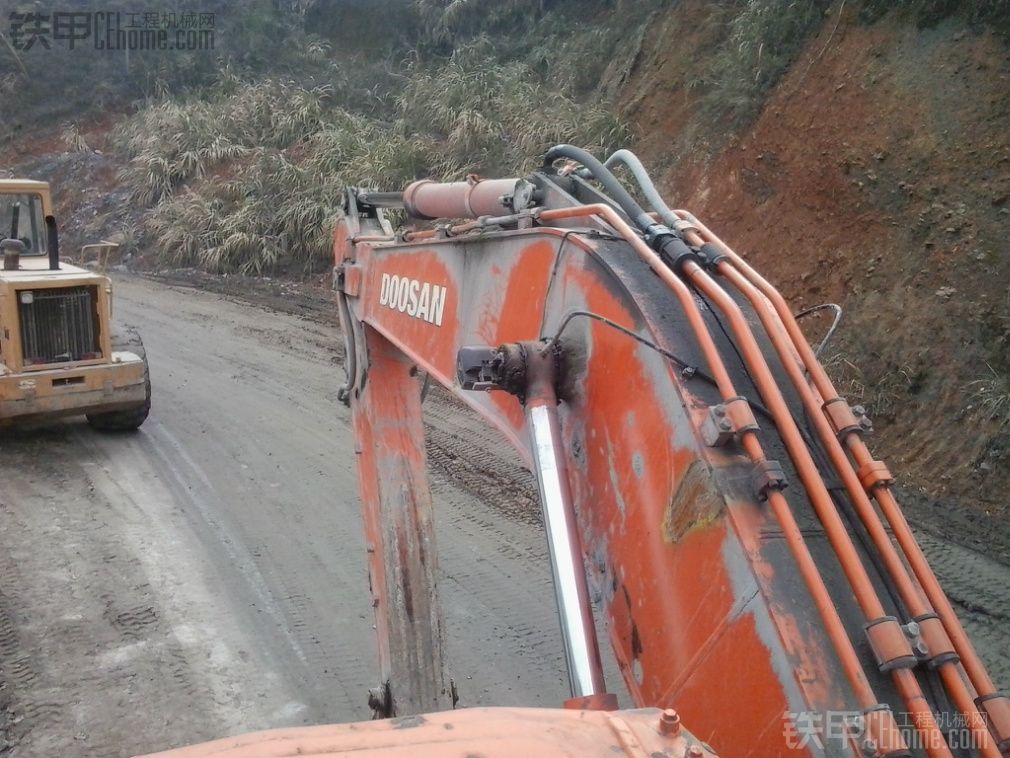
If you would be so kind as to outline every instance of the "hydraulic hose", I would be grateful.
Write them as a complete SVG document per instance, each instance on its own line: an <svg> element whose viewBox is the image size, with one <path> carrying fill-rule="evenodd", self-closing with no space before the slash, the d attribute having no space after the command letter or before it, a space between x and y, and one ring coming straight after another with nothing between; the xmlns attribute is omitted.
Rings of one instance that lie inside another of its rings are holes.
<svg viewBox="0 0 1010 758"><path fill-rule="evenodd" d="M623 163L631 172L639 188L652 208L657 212L664 223L673 228L677 228L679 219L669 207L659 192L641 161L630 149L618 149L602 164L608 169L618 163ZM592 179L595 175L591 170L587 168L576 172L581 178Z"/></svg>
<svg viewBox="0 0 1010 758"><path fill-rule="evenodd" d="M678 272L687 260L697 260L697 255L685 242L678 231L665 224L657 223L640 205L606 166L586 150L570 145L562 144L549 149L545 155L544 162L545 168L550 167L557 158L568 158L584 165L602 185L608 194L631 219L643 234L648 245L660 254L663 261L674 270Z"/></svg>
<svg viewBox="0 0 1010 758"><path fill-rule="evenodd" d="M655 222L628 192L612 172L600 161L586 150L567 144L560 144L549 149L545 155L544 162L546 168L559 158L567 158L577 161L591 171L596 180L600 182L609 195L632 220L642 232L649 232L650 228L655 226Z"/></svg>
<svg viewBox="0 0 1010 758"><path fill-rule="evenodd" d="M622 163L629 169L646 199L653 209L658 212L663 222L672 228L677 228L679 219L667 205L663 199L641 161L631 150L621 149L615 152L605 161L604 166L608 168L617 163Z"/></svg>

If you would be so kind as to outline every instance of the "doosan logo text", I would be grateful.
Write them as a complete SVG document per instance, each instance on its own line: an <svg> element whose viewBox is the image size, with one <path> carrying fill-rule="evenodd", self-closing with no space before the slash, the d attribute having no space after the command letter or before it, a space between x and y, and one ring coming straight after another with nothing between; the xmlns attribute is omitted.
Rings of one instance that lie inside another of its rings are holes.
<svg viewBox="0 0 1010 758"><path fill-rule="evenodd" d="M381 280L379 304L441 327L447 291L446 287L401 276L384 273Z"/></svg>

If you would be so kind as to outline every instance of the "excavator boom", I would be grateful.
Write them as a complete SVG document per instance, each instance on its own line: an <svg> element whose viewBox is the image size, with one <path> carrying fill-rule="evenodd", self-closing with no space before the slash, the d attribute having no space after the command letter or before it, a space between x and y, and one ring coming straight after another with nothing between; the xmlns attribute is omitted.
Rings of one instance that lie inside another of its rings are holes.
<svg viewBox="0 0 1010 758"><path fill-rule="evenodd" d="M611 709L617 701L604 682L590 596L597 597L627 695L636 706L674 709L697 740L729 755L772 755L790 750L847 755L949 755L964 748L992 757L1010 748L1010 703L991 682L913 537L894 497L892 475L865 447L869 418L839 397L780 294L692 214L666 207L635 155L620 150L611 160L627 163L654 210L646 213L603 163L578 148L559 146L548 152L543 168L527 178L414 183L402 193L349 189L335 241L335 280L347 353L348 382L340 392L353 411L382 681L370 697L376 715L395 716L451 709L457 700L444 650L431 496L426 479L419 373L440 383L500 431L534 471L541 496L574 709ZM394 232L385 213L389 207L436 224Z"/></svg>
<svg viewBox="0 0 1010 758"><path fill-rule="evenodd" d="M352 408L381 678L368 700L379 722L272 730L170 751L162 757L311 755L658 756L701 758L708 755L983 756L994 758L1010 753L1010 700L997 691L904 520L887 466L870 455L864 439L872 426L864 411L840 398L780 293L690 212L670 210L633 153L619 150L604 164L583 150L562 144L547 152L542 170L524 178L414 183L401 193L347 188L344 215L336 228L334 280L345 346L347 379L338 396ZM428 381L437 381L502 433L532 469L539 488L571 693L563 708L453 708L458 700L445 651L432 497L427 485L422 404ZM592 598L596 600L623 683L605 682ZM644 210L608 168L617 161L627 166L653 211ZM403 209L412 226L394 232L386 212Z"/></svg>

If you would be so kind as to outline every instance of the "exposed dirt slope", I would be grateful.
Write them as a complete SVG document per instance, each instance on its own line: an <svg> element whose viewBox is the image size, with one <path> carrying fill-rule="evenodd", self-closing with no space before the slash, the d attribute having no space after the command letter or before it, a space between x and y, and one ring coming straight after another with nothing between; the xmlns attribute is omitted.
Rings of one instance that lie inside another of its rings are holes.
<svg viewBox="0 0 1010 758"><path fill-rule="evenodd" d="M765 104L758 121L725 144L726 125L705 123L690 85L714 32L700 23L703 10L689 2L660 19L645 42L625 91L623 107L637 125L639 153L652 165L663 166L662 185L675 205L691 209L781 288L796 309L826 301L843 304L846 318L827 355L842 394L869 407L879 431L873 445L908 485L928 498L952 497L974 507L994 527L1005 524L1010 468L1010 425L998 421L984 401L1009 403L1010 261L1006 245L1010 222L1010 50L1003 39L948 21L933 29L920 29L893 17L869 26L859 23L851 4L836 4ZM827 322L811 319L811 333L823 332Z"/></svg>

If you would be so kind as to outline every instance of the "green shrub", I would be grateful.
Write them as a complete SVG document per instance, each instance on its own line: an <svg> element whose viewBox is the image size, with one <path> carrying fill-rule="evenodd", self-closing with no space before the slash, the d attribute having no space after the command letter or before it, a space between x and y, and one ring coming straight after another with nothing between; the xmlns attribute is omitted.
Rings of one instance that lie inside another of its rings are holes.
<svg viewBox="0 0 1010 758"><path fill-rule="evenodd" d="M754 118L760 110L766 93L777 83L809 36L821 23L824 11L829 3L825 0L746 0L729 12L726 38L713 60L712 71L702 82L707 88L702 102L705 113L714 118L725 118L735 125L740 125Z"/></svg>
<svg viewBox="0 0 1010 758"><path fill-rule="evenodd" d="M272 79L253 83L235 81L230 73L205 97L190 97L181 101L163 100L144 109L120 126L113 138L130 162L123 176L137 203L149 204L171 194L178 186L192 179L204 176L210 167L247 155L253 149L263 147L282 148L306 139L321 128L327 100L332 92L328 87L307 88L288 82Z"/></svg>
<svg viewBox="0 0 1010 758"><path fill-rule="evenodd" d="M456 169L489 173L515 172L532 168L547 147L560 142L573 142L595 151L606 151L623 143L629 134L626 126L600 104L578 103L565 93L549 86L527 65L521 62L500 62L489 52L490 44L486 39L456 51L443 67L411 69L398 103L406 123L427 125L440 140L440 174Z"/></svg>

